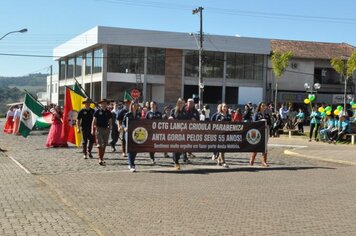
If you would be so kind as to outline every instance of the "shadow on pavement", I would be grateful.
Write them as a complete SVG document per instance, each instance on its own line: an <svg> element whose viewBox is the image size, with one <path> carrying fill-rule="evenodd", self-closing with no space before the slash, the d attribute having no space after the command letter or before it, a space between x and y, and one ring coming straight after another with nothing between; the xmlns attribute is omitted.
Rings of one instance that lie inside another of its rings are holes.
<svg viewBox="0 0 356 236"><path fill-rule="evenodd" d="M325 167L270 167L266 168L262 167L255 167L233 168L223 168L223 167L220 169L210 169L206 168L192 169L183 169L179 171L175 170L153 170L147 171L152 173L183 174L204 174L217 173L238 172L251 172L270 171L286 171L284 170L291 171L306 170L315 169L319 169L332 170L337 168Z"/></svg>

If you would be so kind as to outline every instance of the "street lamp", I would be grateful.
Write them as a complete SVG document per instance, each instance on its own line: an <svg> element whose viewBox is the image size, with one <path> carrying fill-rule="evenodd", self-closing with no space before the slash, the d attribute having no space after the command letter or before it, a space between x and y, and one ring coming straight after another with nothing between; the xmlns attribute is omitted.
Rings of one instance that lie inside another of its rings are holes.
<svg viewBox="0 0 356 236"><path fill-rule="evenodd" d="M199 83L198 87L199 95L199 109L202 110L203 92L204 84L203 86L202 69L202 62L203 44L203 20L202 16L204 8L202 7L198 7L200 8L193 9L192 14L199 14L200 16L200 37L199 39L200 43L198 49L199 47Z"/></svg>
<svg viewBox="0 0 356 236"><path fill-rule="evenodd" d="M28 30L29 29L25 28L17 31L12 31L7 33L3 36L0 38L0 40L1 40L7 36L8 35L14 33L24 33L28 31Z"/></svg>
<svg viewBox="0 0 356 236"><path fill-rule="evenodd" d="M319 83L315 83L312 88L307 82L305 84L304 82L304 87L306 91L306 93L315 94L313 93L317 94L317 91L321 89L321 84Z"/></svg>

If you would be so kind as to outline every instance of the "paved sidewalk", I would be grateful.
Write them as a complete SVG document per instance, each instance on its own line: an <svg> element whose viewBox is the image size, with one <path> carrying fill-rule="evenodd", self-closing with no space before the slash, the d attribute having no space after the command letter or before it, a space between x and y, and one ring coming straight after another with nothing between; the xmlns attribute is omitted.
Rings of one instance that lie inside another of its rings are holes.
<svg viewBox="0 0 356 236"><path fill-rule="evenodd" d="M42 235L46 236L51 235L97 235L97 233L91 228L89 224L84 221L65 205L60 200L57 196L46 189L43 182L39 181L35 176L26 173L9 158L4 153L0 152L0 235Z"/></svg>
<svg viewBox="0 0 356 236"><path fill-rule="evenodd" d="M278 145L284 146L284 154L293 157L300 157L312 159L337 163L351 165L356 165L356 145L346 144L332 144L321 142L317 142L313 141L308 143L308 139L303 136L293 136L292 138L288 138L288 136L283 135L277 138L269 138L269 145L275 147Z"/></svg>

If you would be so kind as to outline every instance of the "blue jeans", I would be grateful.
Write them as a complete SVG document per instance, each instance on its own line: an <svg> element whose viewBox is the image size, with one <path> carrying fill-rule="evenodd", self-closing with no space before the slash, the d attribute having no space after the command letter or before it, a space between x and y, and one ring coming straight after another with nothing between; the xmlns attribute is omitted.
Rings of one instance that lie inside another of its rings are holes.
<svg viewBox="0 0 356 236"><path fill-rule="evenodd" d="M129 154L128 152L128 163L130 168L135 167L135 160L137 153L130 152Z"/></svg>
<svg viewBox="0 0 356 236"><path fill-rule="evenodd" d="M330 137L331 131L329 129L325 128L326 129L321 129L320 132L320 134L322 141L328 141Z"/></svg>

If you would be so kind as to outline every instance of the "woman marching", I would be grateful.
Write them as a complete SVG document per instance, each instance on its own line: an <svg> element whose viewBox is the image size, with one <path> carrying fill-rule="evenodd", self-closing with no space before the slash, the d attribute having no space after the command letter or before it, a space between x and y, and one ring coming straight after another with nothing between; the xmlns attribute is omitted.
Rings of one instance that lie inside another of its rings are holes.
<svg viewBox="0 0 356 236"><path fill-rule="evenodd" d="M14 114L14 110L13 106L11 106L8 111L6 115L6 121L3 132L8 134L12 134L13 132L14 120L13 122Z"/></svg>
<svg viewBox="0 0 356 236"><path fill-rule="evenodd" d="M180 120L187 120L188 118L188 116L186 110L184 109L185 105L185 101L181 98L178 98L175 108L171 111L171 115L169 118L169 119ZM179 160L182 153L173 153L173 160L175 164L175 168L176 170L180 170L180 167Z"/></svg>
<svg viewBox="0 0 356 236"><path fill-rule="evenodd" d="M127 122L131 120L140 120L141 118L141 114L139 111L139 105L136 101L132 101L128 111L125 115L122 123L122 127L124 128L126 136L127 135L132 135L128 133L128 131ZM135 161L135 160L137 153L135 152L129 152L128 155L128 166L130 171L132 172L136 172ZM126 140L128 140L128 137L126 137Z"/></svg>
<svg viewBox="0 0 356 236"><path fill-rule="evenodd" d="M267 107L266 103L262 102L258 105L256 112L254 116L254 120L255 122L262 121L266 121L266 126L267 124L266 131L267 132L269 131L269 127L271 124L271 119L270 115L266 112ZM270 166L267 163L267 149L266 152L262 154L262 158L261 165L265 167L266 167ZM257 152L253 152L251 157L249 161L249 165L252 166L254 165L255 157L256 159ZM268 135L266 135L266 138L270 136Z"/></svg>
<svg viewBox="0 0 356 236"><path fill-rule="evenodd" d="M66 142L65 143L61 137L62 127L63 120L62 122L63 116L61 110L59 106L54 107L56 108L51 108L50 112L52 113L52 124L50 129L48 135L46 143L47 148L48 147L66 147L68 146Z"/></svg>
<svg viewBox="0 0 356 236"><path fill-rule="evenodd" d="M162 119L162 113L157 110L157 105L155 101L151 101L150 106L151 110L147 112L146 116L145 117L146 119L157 120L157 119L160 120ZM155 153L153 152L151 153L150 154L150 158L153 165L155 165L156 164L154 155Z"/></svg>
<svg viewBox="0 0 356 236"><path fill-rule="evenodd" d="M232 121L231 115L228 112L228 105L226 103L222 103L221 106L221 112L217 115L216 120L217 121ZM230 167L225 163L225 153L223 152L222 151L218 157L217 162L219 166L222 166L226 168Z"/></svg>

